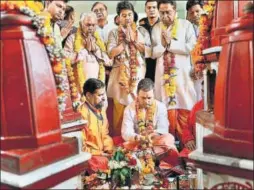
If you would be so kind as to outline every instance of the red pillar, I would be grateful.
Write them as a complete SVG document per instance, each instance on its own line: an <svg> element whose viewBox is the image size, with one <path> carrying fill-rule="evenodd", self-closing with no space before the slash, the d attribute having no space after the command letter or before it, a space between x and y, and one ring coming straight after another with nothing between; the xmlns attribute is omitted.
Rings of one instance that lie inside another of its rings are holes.
<svg viewBox="0 0 254 190"><path fill-rule="evenodd" d="M248 2L252 2L252 0L236 0L238 1L232 0L217 0L216 2L212 27L211 34L211 46L220 46L223 39L228 35L226 31L226 26L230 24L232 20L242 16L243 14L243 8Z"/></svg>
<svg viewBox="0 0 254 190"><path fill-rule="evenodd" d="M16 148L36 148L43 145L59 142L61 141L60 121L57 103L57 97L54 79L48 56L43 44L42 45L36 34L31 28L31 21L29 17L15 14L1 14L1 100L1 149L4 150Z"/></svg>
<svg viewBox="0 0 254 190"><path fill-rule="evenodd" d="M57 99L56 87L48 55L44 46L40 41L32 27L31 18L15 12L9 13L1 12L1 38L0 42L1 52L0 70L1 74L1 163L1 169L12 173L21 174L49 164L68 157L78 153L77 139L64 138L62 139Z"/></svg>
<svg viewBox="0 0 254 190"><path fill-rule="evenodd" d="M220 55L218 76L216 81L215 98L215 107L214 111L215 115L215 126L214 133L204 138L204 152L242 158L253 159L253 81L253 12L245 15L235 20L227 27L228 37L222 41L222 51Z"/></svg>

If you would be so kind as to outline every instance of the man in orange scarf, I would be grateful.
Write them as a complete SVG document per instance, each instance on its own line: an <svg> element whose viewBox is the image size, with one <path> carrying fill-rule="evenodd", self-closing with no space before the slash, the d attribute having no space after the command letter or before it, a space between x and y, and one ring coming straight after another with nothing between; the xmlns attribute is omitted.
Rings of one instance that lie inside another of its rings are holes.
<svg viewBox="0 0 254 190"><path fill-rule="evenodd" d="M105 86L103 82L97 79L91 78L86 81L83 87L83 93L86 99L86 101L78 108L83 118L88 122L86 128L82 131L83 139L83 151L89 152L94 156L88 161L90 169L95 172L100 169L101 170L107 170L108 166L108 160L107 156L111 155L113 148L113 142L112 138L108 134L108 122L105 111L103 108L104 103L106 98L105 93Z"/></svg>

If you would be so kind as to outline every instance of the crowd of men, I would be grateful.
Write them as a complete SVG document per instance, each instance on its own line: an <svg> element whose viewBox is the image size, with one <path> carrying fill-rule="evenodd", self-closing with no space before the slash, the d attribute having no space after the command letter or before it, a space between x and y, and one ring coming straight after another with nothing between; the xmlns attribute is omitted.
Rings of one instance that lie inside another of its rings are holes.
<svg viewBox="0 0 254 190"><path fill-rule="evenodd" d="M102 2L95 2L91 8L91 12L81 14L78 28L73 26L75 18L74 10L65 0L60 1L47 1L45 8L51 15L55 38L72 62L73 68L82 67L83 80L77 77L80 94L84 96L85 100L78 109L83 117L88 122L88 126L83 132L83 150L93 153L91 168L98 168L98 162L107 164L107 155L111 155L114 144L112 139L109 135L109 125L113 130L113 136L121 136L124 141L122 145L127 148L133 149L145 137L149 137L155 149L156 155L168 152L170 159L164 159L172 165L178 165L178 151L175 145L175 139L180 140L180 150L185 148L191 151L195 149L195 124L193 120L196 111L203 108L201 85L202 81L193 79L190 74L192 69L191 52L195 45L199 32L199 20L202 10L203 2L199 0L189 0L186 5L187 19L178 19L177 14L177 3L173 0L147 0L144 9L147 17L139 20L132 4L128 1L119 1L116 8L115 28L110 27L107 19L108 11L106 4ZM108 124L106 112L108 99L113 99L113 123ZM104 75L105 80L100 76Z"/></svg>

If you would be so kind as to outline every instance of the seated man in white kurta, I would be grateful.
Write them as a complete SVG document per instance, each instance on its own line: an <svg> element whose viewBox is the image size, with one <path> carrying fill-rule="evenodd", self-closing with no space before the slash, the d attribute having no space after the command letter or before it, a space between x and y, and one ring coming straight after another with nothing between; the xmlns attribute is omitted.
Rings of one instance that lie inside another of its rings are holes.
<svg viewBox="0 0 254 190"><path fill-rule="evenodd" d="M154 151L156 155L160 155L167 152L167 156L162 159L172 166L178 165L178 152L176 148L174 143L175 141L173 136L168 133L168 128L169 124L167 116L167 111L166 106L162 103L154 99L154 85L152 79L145 78L140 81L137 88L137 100L133 102L125 108L121 131L122 137L126 142L123 144L126 149L132 150L136 150L139 148L147 148L145 147L139 147L145 139L149 139L149 141L152 145Z"/></svg>
<svg viewBox="0 0 254 190"><path fill-rule="evenodd" d="M74 66L74 73L78 81L77 82L80 91L82 94L82 87L85 81L90 78L96 78L105 83L105 70L104 66L111 66L112 62L108 57L106 52L106 48L104 43L101 39L99 35L96 31L97 21L96 15L93 13L87 13L89 14L82 13L80 21L80 26L78 29L77 33L71 35L67 40L64 48L67 55L71 59Z"/></svg>
<svg viewBox="0 0 254 190"><path fill-rule="evenodd" d="M189 112L197 101L197 98L194 83L190 77L191 66L190 61L190 53L194 47L196 42L196 39L192 25L189 21L177 18L176 9L176 2L172 0L161 0L158 5L161 22L155 25L152 32L153 46L152 51L153 57L161 56L157 60L155 79L155 97L166 105L168 110L168 116L170 124L169 132L176 137L181 138L182 128L186 124Z"/></svg>

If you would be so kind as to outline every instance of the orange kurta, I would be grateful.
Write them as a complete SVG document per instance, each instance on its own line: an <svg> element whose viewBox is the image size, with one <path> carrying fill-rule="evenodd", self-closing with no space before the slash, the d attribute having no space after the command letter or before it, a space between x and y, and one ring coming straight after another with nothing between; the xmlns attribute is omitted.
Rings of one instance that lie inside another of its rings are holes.
<svg viewBox="0 0 254 190"><path fill-rule="evenodd" d="M94 171L95 171L99 169L107 168L107 158L102 156L102 154L106 151L112 151L113 149L113 142L112 138L107 134L109 133L108 126L108 121L107 119L105 110L100 111L95 109L92 105L87 102L86 102L80 106L79 110L83 118L84 119L88 121L87 126L82 132L83 140L83 148L82 146L83 151L91 153L94 157L89 161L90 169ZM94 164L95 159L96 160L96 164Z"/></svg>
<svg viewBox="0 0 254 190"><path fill-rule="evenodd" d="M168 118L170 125L169 132L176 138L180 140L181 146L182 144L181 138L182 136L182 131L185 125L186 127L187 123L187 122L190 111L189 110L179 109L170 109L172 110L168 110Z"/></svg>
<svg viewBox="0 0 254 190"><path fill-rule="evenodd" d="M87 126L83 131L83 151L89 152L93 154L94 155L99 155L105 151L111 151L113 148L113 142L112 138L108 135L109 131L108 130L108 121L107 119L105 110L99 111L94 108L87 102L80 106L79 110L83 118L84 119L88 121Z"/></svg>
<svg viewBox="0 0 254 190"><path fill-rule="evenodd" d="M204 104L203 100L201 100L195 104L189 115L187 125L186 125L183 127L181 141L182 139L183 144L185 144L189 141L192 140L196 140L196 113L204 108Z"/></svg>

